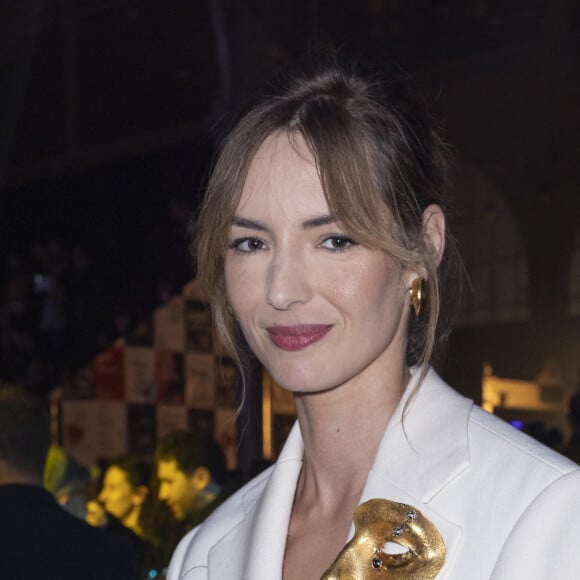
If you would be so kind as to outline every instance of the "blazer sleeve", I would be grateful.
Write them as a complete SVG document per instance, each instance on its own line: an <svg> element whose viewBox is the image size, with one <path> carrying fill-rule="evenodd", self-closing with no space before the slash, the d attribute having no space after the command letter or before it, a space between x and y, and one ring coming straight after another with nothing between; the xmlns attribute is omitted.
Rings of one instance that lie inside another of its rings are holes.
<svg viewBox="0 0 580 580"><path fill-rule="evenodd" d="M491 578L495 580L512 580L516 579L537 580L559 579L564 580L580 578L580 550L578 546L580 539L580 470L575 470L559 478L541 492L522 514L509 536L499 556Z"/></svg>

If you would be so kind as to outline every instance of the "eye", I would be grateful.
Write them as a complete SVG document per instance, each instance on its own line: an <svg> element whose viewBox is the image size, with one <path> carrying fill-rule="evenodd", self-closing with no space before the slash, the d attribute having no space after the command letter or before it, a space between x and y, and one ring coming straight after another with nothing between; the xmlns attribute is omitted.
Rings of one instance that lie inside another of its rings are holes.
<svg viewBox="0 0 580 580"><path fill-rule="evenodd" d="M258 238L250 237L240 238L234 240L229 244L229 248L242 253L251 253L265 249L266 246L264 242Z"/></svg>
<svg viewBox="0 0 580 580"><path fill-rule="evenodd" d="M347 250L352 247L358 245L353 239L347 236L346 235L335 235L327 236L322 242L321 246L327 249L335 252L339 252Z"/></svg>

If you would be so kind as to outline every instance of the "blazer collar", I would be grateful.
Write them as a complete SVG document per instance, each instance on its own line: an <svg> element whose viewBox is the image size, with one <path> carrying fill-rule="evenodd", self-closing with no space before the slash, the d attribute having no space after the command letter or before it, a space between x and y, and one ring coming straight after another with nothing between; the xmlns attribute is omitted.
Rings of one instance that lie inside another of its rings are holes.
<svg viewBox="0 0 580 580"><path fill-rule="evenodd" d="M412 369L412 378L387 428L380 444L376 459L369 475L363 498L373 491L374 484L388 482L427 503L452 479L469 466L468 424L473 402L460 395L443 382L434 370L430 369L420 386L416 388L419 373L418 369Z"/></svg>
<svg viewBox="0 0 580 580"><path fill-rule="evenodd" d="M429 370L419 389L415 391L419 371L412 369L412 378L383 436L375 462L370 472L360 502L375 498L385 498L410 504L421 510L437 527L444 538L448 553L448 565L460 542L461 529L427 504L449 482L469 465L467 432L469 416L473 403L458 394L444 383L433 370ZM260 579L281 580L286 537L295 491L303 460L303 443L297 422L293 428L264 488L251 488L243 498L245 516L241 523L209 551L209 580L220 580L225 577L241 577L250 580Z"/></svg>
<svg viewBox="0 0 580 580"><path fill-rule="evenodd" d="M418 371L413 369L413 377L397 409L386 430L380 445L375 462L369 474L360 502L375 498L384 498L408 504L418 509L436 526L446 545L446 562L438 577L443 579L451 568L461 543L462 527L456 522L451 521L430 502L444 487L469 466L468 424L473 402L464 398L444 383L433 370L429 371L419 389L415 391ZM349 538L354 535L354 525L350 531Z"/></svg>

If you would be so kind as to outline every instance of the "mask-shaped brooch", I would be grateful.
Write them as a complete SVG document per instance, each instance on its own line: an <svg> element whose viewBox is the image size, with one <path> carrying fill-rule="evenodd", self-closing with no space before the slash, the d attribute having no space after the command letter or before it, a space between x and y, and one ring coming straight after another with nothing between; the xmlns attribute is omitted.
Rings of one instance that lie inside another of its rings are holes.
<svg viewBox="0 0 580 580"><path fill-rule="evenodd" d="M358 506L354 514L355 535L340 553L330 568L326 571L321 580L411 579L416 580L434 580L444 564L446 549L442 538L435 526L417 510L411 506L383 499L372 499Z"/></svg>

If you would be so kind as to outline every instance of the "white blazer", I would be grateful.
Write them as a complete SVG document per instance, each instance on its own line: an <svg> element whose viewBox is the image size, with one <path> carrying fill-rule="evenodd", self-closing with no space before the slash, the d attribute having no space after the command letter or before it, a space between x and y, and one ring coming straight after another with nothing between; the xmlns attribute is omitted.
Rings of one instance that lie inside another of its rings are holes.
<svg viewBox="0 0 580 580"><path fill-rule="evenodd" d="M383 498L412 505L421 511L438 529L446 544L446 560L436 580L570 580L580 578L580 467L478 407L445 384L431 369L415 396L409 397L417 376L416 372L385 432L362 495L361 502L374 498ZM277 462L241 489L213 513L204 523L184 537L174 553L167 576L168 580L280 580L290 515L298 477L302 466L303 446L300 430L297 423L292 430Z"/></svg>

